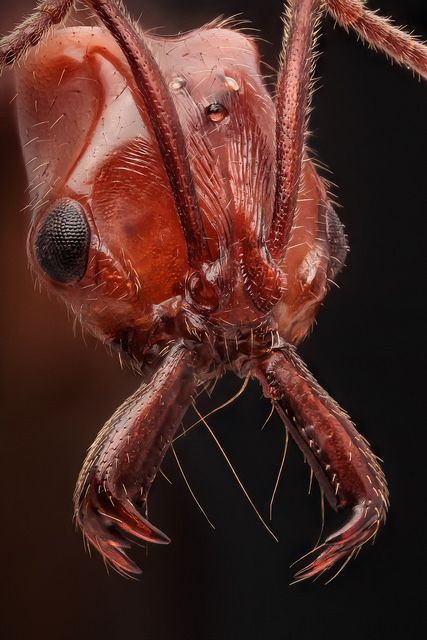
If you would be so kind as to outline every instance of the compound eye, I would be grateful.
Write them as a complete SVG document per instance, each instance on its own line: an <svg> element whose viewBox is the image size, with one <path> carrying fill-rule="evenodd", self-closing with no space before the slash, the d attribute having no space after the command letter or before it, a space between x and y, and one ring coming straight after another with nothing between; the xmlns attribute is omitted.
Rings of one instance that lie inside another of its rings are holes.
<svg viewBox="0 0 427 640"><path fill-rule="evenodd" d="M54 280L61 283L76 283L85 275L90 245L90 230L82 206L76 201L65 199L56 203L44 220L39 231L35 244L35 255L40 266L47 275Z"/></svg>

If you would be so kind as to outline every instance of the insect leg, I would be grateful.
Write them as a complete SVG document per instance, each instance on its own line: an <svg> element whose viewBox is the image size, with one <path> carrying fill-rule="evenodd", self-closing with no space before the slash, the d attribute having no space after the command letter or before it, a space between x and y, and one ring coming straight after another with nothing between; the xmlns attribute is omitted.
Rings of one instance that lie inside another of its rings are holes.
<svg viewBox="0 0 427 640"><path fill-rule="evenodd" d="M40 2L35 11L30 17L19 25L7 36L0 40L0 73L5 66L12 65L17 61L31 48L39 43L47 33L50 28L64 20L74 4L74 0L52 0Z"/></svg>
<svg viewBox="0 0 427 640"><path fill-rule="evenodd" d="M265 395L273 399L278 413L311 467L330 505L336 510L348 509L351 515L341 528L327 538L319 548L318 554L310 564L296 575L298 580L306 579L332 567L338 560L346 558L375 535L386 516L388 505L388 490L381 467L365 439L359 434L346 414L318 384L310 374L293 348L289 346L272 352L261 361L255 374L261 383Z"/></svg>
<svg viewBox="0 0 427 640"><path fill-rule="evenodd" d="M328 11L335 20L347 30L351 27L363 41L376 50L381 51L399 64L407 67L427 80L427 46L408 33L393 25L389 19L379 16L374 12L367 9L364 2L360 0L327 0Z"/></svg>
<svg viewBox="0 0 427 640"><path fill-rule="evenodd" d="M74 496L75 518L85 537L118 571L134 574L140 572L139 568L126 554L132 537L155 543L166 543L170 540L141 515L151 486L165 454L187 409L196 385L192 354L178 343L158 363L150 382L142 385L131 397L126 400L102 429L89 451L78 480Z"/></svg>
<svg viewBox="0 0 427 640"><path fill-rule="evenodd" d="M119 45L128 62L151 122L156 139L160 149L187 244L189 261L190 265L197 268L210 258L207 242L189 163L184 136L175 107L161 72L141 32L137 31L131 21L114 2L102 0L85 0L85 4L90 5Z"/></svg>
<svg viewBox="0 0 427 640"><path fill-rule="evenodd" d="M310 92L311 71L313 64L313 45L316 26L323 4L321 0L291 0L284 32L282 62L277 87L276 118L276 189L273 216L268 242L271 255L276 261L283 257L296 210L304 147L304 141Z"/></svg>

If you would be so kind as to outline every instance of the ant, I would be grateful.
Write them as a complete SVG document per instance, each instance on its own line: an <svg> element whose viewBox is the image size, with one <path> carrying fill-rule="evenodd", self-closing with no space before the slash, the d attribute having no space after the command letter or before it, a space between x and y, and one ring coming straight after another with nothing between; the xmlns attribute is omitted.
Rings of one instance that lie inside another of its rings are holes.
<svg viewBox="0 0 427 640"><path fill-rule="evenodd" d="M308 333L321 303L345 262L347 239L324 182L310 158L305 142L311 93L316 31L326 12L345 28L354 30L364 42L420 76L427 78L427 47L356 0L293 0L286 5L282 56L274 101L265 87L254 40L218 22L173 38L152 37L138 27L119 4L109 0L84 0L98 20L95 26L63 26L74 5L73 0L41 1L33 15L0 42L0 69L22 60L16 70L18 123L30 186L32 216L28 238L29 263L40 282L64 300L88 332L117 351L141 376L141 384L105 425L89 451L78 480L74 498L75 518L85 537L118 571L134 575L141 570L127 554L131 539L166 544L170 539L146 519L144 511L149 490L197 389L231 370L240 378L256 378L304 455L330 505L350 515L344 525L313 550L314 559L295 575L298 581L320 574L342 560L345 565L366 542L374 538L388 511L388 488L379 461L346 414L312 377L295 349Z"/></svg>

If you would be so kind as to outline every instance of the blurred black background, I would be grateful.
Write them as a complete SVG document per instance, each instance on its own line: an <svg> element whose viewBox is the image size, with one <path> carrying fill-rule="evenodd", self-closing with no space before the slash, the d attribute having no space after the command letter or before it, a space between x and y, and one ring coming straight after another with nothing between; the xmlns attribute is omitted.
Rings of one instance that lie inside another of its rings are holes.
<svg viewBox="0 0 427 640"><path fill-rule="evenodd" d="M413 638L424 611L424 598L417 582L425 556L425 401L424 370L426 217L426 87L410 75L367 49L327 20L320 39L319 90L315 93L311 145L331 170L351 246L347 268L319 314L317 328L300 350L311 369L328 391L347 409L384 463L391 490L391 516L374 547L369 546L326 588L321 581L288 587L293 575L289 565L316 543L320 525L320 500L317 486L308 497L309 472L299 452L291 445L276 502L273 527L281 542L275 544L256 519L207 432L200 427L175 447L192 486L217 528L213 532L195 505L170 455L163 466L173 485L158 477L150 497L150 519L174 540L169 547L150 547L147 557L140 551L144 572L139 583L107 573L98 555L90 559L72 525L71 494L85 451L106 419L136 386L138 382L93 342L74 335L62 305L34 291L25 256L26 215L18 212L25 203L25 182L10 99L14 96L11 74L3 76L0 91L1 292L2 407L1 448L2 501L1 558L4 611L0 618L3 638L191 640L382 638L391 633ZM283 431L276 417L261 431L270 407L254 384L243 397L210 421L257 505L268 516L268 504L283 446ZM260 42L264 59L275 66L281 38L280 0L215 0L208 2L157 0L154 7L139 0L127 1L128 8L148 27L163 26L165 34L196 27L219 14L231 15L242 12L271 44ZM427 6L424 0L370 0L369 7L377 8L426 38L427 34ZM5 32L31 8L31 0L2 3L0 31ZM202 399L201 409L213 408L239 388L239 381L228 377L219 384L212 399Z"/></svg>

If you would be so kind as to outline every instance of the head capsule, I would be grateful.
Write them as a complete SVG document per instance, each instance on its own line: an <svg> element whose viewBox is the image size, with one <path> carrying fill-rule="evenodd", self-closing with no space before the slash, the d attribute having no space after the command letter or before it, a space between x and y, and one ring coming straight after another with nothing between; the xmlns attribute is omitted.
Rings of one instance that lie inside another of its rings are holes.
<svg viewBox="0 0 427 640"><path fill-rule="evenodd" d="M182 296L185 277L188 267L186 246L160 153L153 140L147 116L136 101L132 76L117 46L109 40L107 51L104 34L98 28L61 29L53 34L41 50L31 53L17 76L19 126L30 185L32 218L28 239L28 252L31 266L41 281L72 307L86 329L104 341L114 343L127 330L150 331L159 306L169 300L175 314L176 299Z"/></svg>
<svg viewBox="0 0 427 640"><path fill-rule="evenodd" d="M153 135L153 124L142 101L131 69L115 41L100 28L81 27L56 30L39 50L30 52L17 77L19 126L30 186L33 217L28 242L29 261L41 280L72 306L85 328L104 341L113 342L128 329L147 333L161 313L173 319L181 302L201 316L218 310L217 282L224 283L222 303L234 291L230 304L239 311L246 306L236 299L245 293L238 281L241 277L236 256L230 256L230 247L236 247L239 236L260 225L261 200L267 208L272 191L273 140L265 132L275 110L259 76L257 52L252 42L243 36L226 29L201 30L173 40L149 40L176 108L185 139L208 247L208 259L195 268L189 264L189 254L163 151ZM241 189L242 172L249 187ZM261 174L257 158L264 157ZM241 150L254 147L250 155ZM219 70L212 78L212 66ZM242 122L248 130L242 133Z"/></svg>

